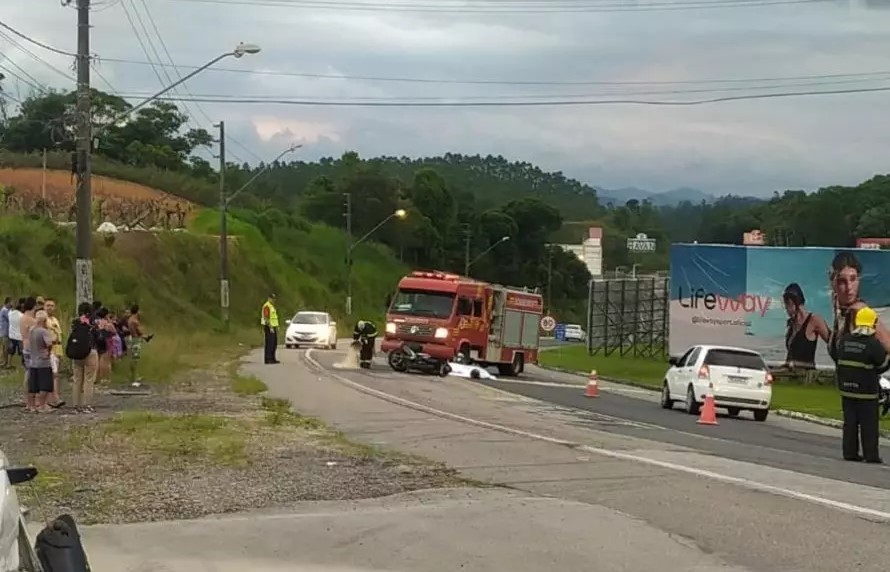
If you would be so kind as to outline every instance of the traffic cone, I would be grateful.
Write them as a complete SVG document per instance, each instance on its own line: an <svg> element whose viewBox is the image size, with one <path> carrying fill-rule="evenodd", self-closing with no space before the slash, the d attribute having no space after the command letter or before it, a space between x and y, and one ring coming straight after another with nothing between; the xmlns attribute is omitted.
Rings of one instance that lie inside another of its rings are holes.
<svg viewBox="0 0 890 572"><path fill-rule="evenodd" d="M698 424L713 425L718 425L715 402L713 391L713 384L709 382L708 390L701 410L699 419L697 421Z"/></svg>
<svg viewBox="0 0 890 572"><path fill-rule="evenodd" d="M589 375L589 379L587 387L585 393L585 397L591 398L595 398L599 396L598 383L598 376L596 370L592 370Z"/></svg>

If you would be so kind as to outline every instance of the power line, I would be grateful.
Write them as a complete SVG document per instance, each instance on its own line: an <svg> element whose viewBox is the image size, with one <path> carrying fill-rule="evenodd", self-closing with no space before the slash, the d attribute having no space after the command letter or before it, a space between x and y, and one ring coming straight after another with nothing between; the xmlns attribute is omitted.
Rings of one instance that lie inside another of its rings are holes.
<svg viewBox="0 0 890 572"><path fill-rule="evenodd" d="M2 71L28 86L41 92L45 92L47 90L37 82L31 78L31 80L25 78L15 72L4 66L0 64L0 69ZM12 63L10 59L10 63Z"/></svg>
<svg viewBox="0 0 890 572"><path fill-rule="evenodd" d="M22 105L22 101L10 95L4 91L0 90L0 96L1 96L14 102Z"/></svg>
<svg viewBox="0 0 890 572"><path fill-rule="evenodd" d="M140 0L147 17L164 52L178 80L182 80L183 76L169 50L145 0ZM263 160L255 154L248 148L239 141L227 135L227 140L234 144L261 162ZM211 126L216 122L209 116L200 104L195 103L195 107L198 111ZM180 87L189 97L194 97L187 85L183 83ZM229 149L229 155L242 163L247 162ZM190 117L193 115L187 106L186 110ZM161 63L159 56L156 60ZM170 83L173 83L172 78Z"/></svg>
<svg viewBox="0 0 890 572"><path fill-rule="evenodd" d="M0 20L0 27L27 41L32 44L47 50L58 54L72 57L76 57L77 54L56 48L39 41L5 23Z"/></svg>
<svg viewBox="0 0 890 572"><path fill-rule="evenodd" d="M401 100L414 101L440 101L444 100L455 101L494 101L506 99L562 99L608 97L628 97L644 95L671 95L732 92L758 90L784 89L802 87L834 86L869 81L888 81L890 78L872 80L866 79L858 79L793 84L740 86L699 89L687 89L611 92L572 94L534 94L476 95L456 97L430 96L390 96L378 97L370 96L338 97L342 101L392 101L396 102ZM195 97L212 98L221 99L225 98L244 99L312 99L314 96L275 94L268 95L250 94L228 94L212 93L206 94L191 95ZM146 95L139 92L127 92L128 96L137 97Z"/></svg>
<svg viewBox="0 0 890 572"><path fill-rule="evenodd" d="M76 80L69 74L59 69L39 56L35 54L27 48L4 32L0 32L0 38L4 39L36 61L48 67L69 81L75 82Z"/></svg>
<svg viewBox="0 0 890 572"><path fill-rule="evenodd" d="M564 81L552 80L484 80L382 76L347 75L295 72L280 70L256 70L216 67L212 67L207 72L216 72L321 79L408 83L431 84L536 86L590 86L601 85L605 86L656 85L685 85L718 83L744 83L774 81L790 81L816 79L834 79L864 77L881 75L890 77L890 70L883 70L867 72L787 76L739 78L707 78L692 80L661 80L645 81L597 80ZM102 58L103 62L137 65L152 65L147 61L117 58ZM198 69L199 66L178 64L179 69Z"/></svg>
<svg viewBox="0 0 890 572"><path fill-rule="evenodd" d="M859 94L890 91L889 87L847 89L843 90L799 91L763 94L753 94L717 97L705 99L680 101L662 100L612 99L586 100L515 101L474 101L439 101L435 102L427 101L345 101L294 99L270 99L197 97L187 100L205 103L248 104L266 104L329 107L514 107L554 107L577 106L612 105L685 106L692 106L734 101L826 95ZM162 97L166 101L180 101L184 98Z"/></svg>
<svg viewBox="0 0 890 572"><path fill-rule="evenodd" d="M639 2L631 5L618 3L600 4L589 2L582 4L560 4L559 0L533 5L508 5L504 3L489 3L484 5L444 6L440 4L426 3L361 2L313 0L169 0L167 1L224 5L267 6L277 7L355 11L437 13L476 14L499 14L574 13L635 12L756 7L769 6L826 3L831 0L682 0L674 2Z"/></svg>

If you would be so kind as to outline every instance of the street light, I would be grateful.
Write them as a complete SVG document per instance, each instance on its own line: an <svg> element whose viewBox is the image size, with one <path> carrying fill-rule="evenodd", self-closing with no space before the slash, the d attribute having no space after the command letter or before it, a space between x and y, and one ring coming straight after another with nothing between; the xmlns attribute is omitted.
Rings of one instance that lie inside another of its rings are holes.
<svg viewBox="0 0 890 572"><path fill-rule="evenodd" d="M76 193L76 299L78 303L93 301L92 234L92 195L91 180L92 174L91 155L94 142L105 130L156 99L227 57L240 58L247 54L258 54L262 49L254 44L239 43L233 50L220 55L182 77L177 81L150 97L114 117L106 125L93 132L92 127L92 118L90 114L89 59L85 54L78 63L78 169L78 183ZM88 24L84 29L89 30Z"/></svg>
<svg viewBox="0 0 890 572"><path fill-rule="evenodd" d="M490 252L495 248L501 244L510 240L510 236L504 236L496 242L490 246L474 259L470 261L465 264L465 274L469 276L469 271L471 266Z"/></svg>
<svg viewBox="0 0 890 572"><path fill-rule="evenodd" d="M285 155L303 147L302 143L292 145L280 153L233 193L227 197L225 191L225 162L224 123L220 121L221 140L220 163L220 236L220 301L222 318L225 326L229 324L229 292L228 269L228 244L227 221L228 206L234 199L238 195L262 175L269 171L274 163ZM257 52L244 52L248 54Z"/></svg>
<svg viewBox="0 0 890 572"><path fill-rule="evenodd" d="M352 253L354 249L390 220L394 218L401 220L407 218L407 211L401 208L397 209L382 220L368 232L356 241L352 241L351 236L351 194L345 193L347 210L346 212L347 220L347 231L350 242L347 251L347 288L346 311L348 316L352 316L352 278L351 274L352 264Z"/></svg>

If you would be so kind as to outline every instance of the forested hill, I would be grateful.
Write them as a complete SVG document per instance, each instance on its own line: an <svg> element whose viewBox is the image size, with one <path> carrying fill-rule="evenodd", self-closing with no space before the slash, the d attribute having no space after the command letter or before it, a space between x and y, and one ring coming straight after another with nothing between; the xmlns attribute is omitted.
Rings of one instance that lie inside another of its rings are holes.
<svg viewBox="0 0 890 572"><path fill-rule="evenodd" d="M290 202L307 188L310 182L321 175L335 181L358 163L367 163L381 169L384 174L409 185L418 171L424 168L432 168L443 177L458 199L472 197L477 208L483 210L498 207L512 200L528 197L534 197L558 209L566 220L581 220L601 216L604 212L592 187L573 179L568 178L560 172L547 172L527 162L512 162L501 156L464 155L448 153L443 156L422 158L396 157L382 157L364 160L354 153L347 153L341 159L324 158L316 162L297 161L275 165L270 173L252 190L255 197L276 201Z"/></svg>

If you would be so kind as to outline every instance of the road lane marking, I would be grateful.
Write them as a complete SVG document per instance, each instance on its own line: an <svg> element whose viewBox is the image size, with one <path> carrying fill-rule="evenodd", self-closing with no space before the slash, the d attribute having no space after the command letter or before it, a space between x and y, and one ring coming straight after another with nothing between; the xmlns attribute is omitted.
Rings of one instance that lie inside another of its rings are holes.
<svg viewBox="0 0 890 572"><path fill-rule="evenodd" d="M736 485L753 490L803 501L883 521L890 522L890 513L791 489L772 485L746 478L733 476L689 466L678 463L656 459L639 454L616 451L582 444L482 420L438 409L368 387L343 376L323 366L312 356L313 350L308 348L303 356L315 368L324 371L342 383L359 391L379 398L388 402L447 419L496 431L563 446L609 458L645 464Z"/></svg>

